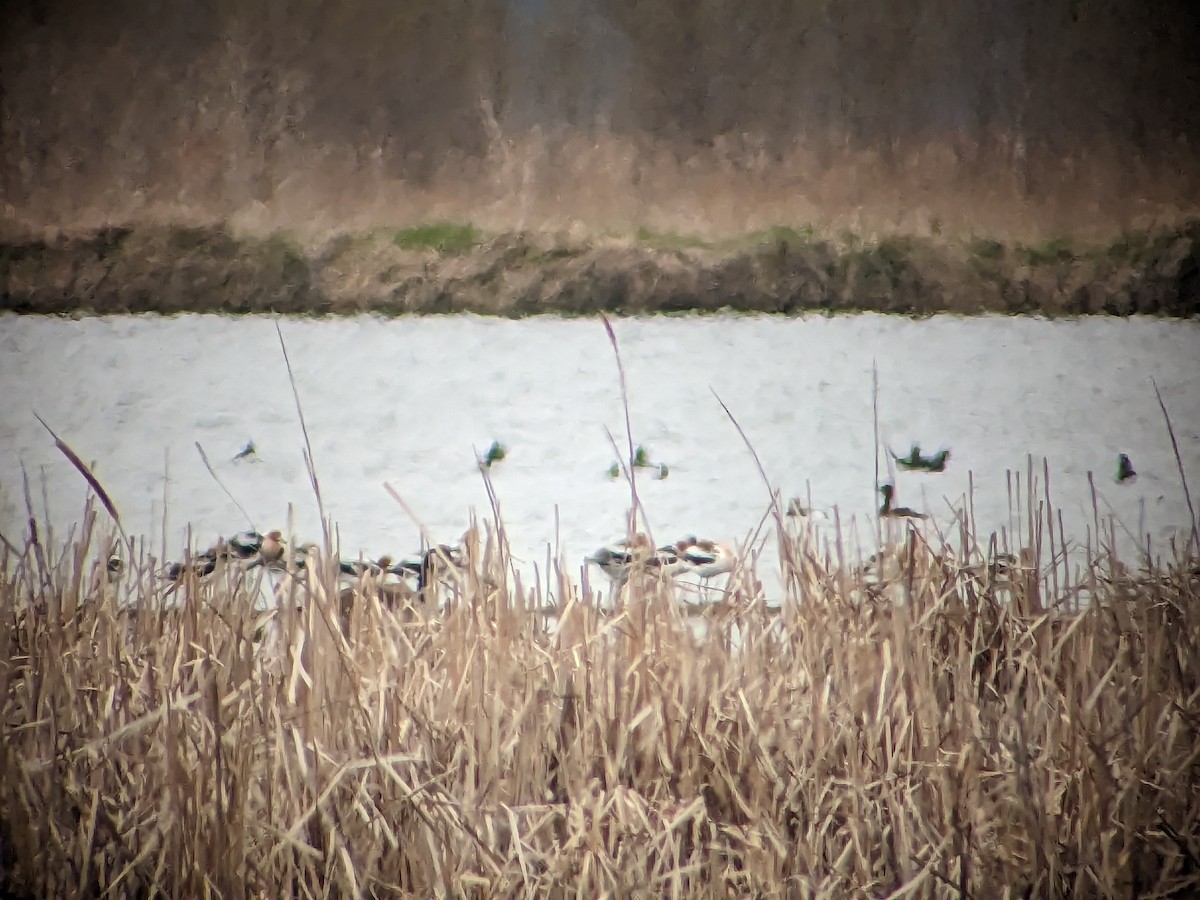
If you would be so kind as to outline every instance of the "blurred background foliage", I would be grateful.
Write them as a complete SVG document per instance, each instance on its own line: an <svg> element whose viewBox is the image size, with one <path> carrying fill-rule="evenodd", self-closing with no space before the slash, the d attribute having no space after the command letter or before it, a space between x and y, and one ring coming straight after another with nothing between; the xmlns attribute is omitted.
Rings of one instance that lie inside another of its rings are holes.
<svg viewBox="0 0 1200 900"><path fill-rule="evenodd" d="M514 162L514 146L534 135L551 158L570 140L624 142L616 157L638 157L620 177L632 193L664 165L722 167L728 175L800 173L813 185L855 153L869 152L872 178L906 179L912 189L969 190L1004 178L1012 195L1036 199L1090 185L1133 202L1152 194L1194 200L1200 123L1200 3L1075 0L918 0L902 3L868 0L386 0L185 0L127 0L81 5L58 0L10 0L0 41L0 188L8 217L39 211L46 219L136 196L139 203L172 202L222 210L271 199L303 180L332 191L334 170L360 187L398 181L412 187L485 183L507 165L509 181L551 178L526 156Z"/></svg>

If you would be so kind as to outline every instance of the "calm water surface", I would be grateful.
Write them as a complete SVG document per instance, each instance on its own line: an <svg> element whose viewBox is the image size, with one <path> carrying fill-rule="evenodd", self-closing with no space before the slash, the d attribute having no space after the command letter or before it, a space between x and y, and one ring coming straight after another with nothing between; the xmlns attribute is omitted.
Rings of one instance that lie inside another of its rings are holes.
<svg viewBox="0 0 1200 900"><path fill-rule="evenodd" d="M908 319L866 315L825 319L733 317L631 319L614 322L626 370L634 439L671 470L666 480L638 480L656 540L692 533L741 542L760 522L770 501L753 459L714 396L719 395L737 418L784 498L811 490L813 503L857 522L864 546L873 540L872 360L878 365L881 442L901 452L917 441L927 451L952 447L951 467L942 475L898 473L898 501L928 511L941 526L951 523L974 474L976 520L985 530L1010 526L1006 470L1025 472L1028 454L1049 460L1052 492L1070 536L1081 540L1092 517L1087 472L1095 471L1102 512L1115 515L1131 535L1149 533L1159 546L1190 521L1166 429L1150 383L1155 378L1171 413L1189 482L1200 491L1200 323L1156 320ZM286 320L282 325L305 414L322 493L347 555L409 554L420 545L419 527L383 488L390 483L437 540L457 540L472 511L491 514L475 456L498 438L511 454L491 472L513 549L529 572L557 551L575 572L584 553L623 533L629 488L605 474L616 457L605 428L624 446L624 420L614 356L600 321L546 318L517 321L458 316L411 319ZM34 409L97 471L131 532L154 536L157 550L164 529L176 554L190 522L200 546L249 524L204 468L196 441L260 530L285 527L292 503L298 536L319 538L319 518L303 460L303 437L273 320L206 316L57 319L0 317L0 530L12 541L24 530L21 466L29 470L38 507L44 478L50 520L60 528L79 520L86 487L33 416ZM1113 482L1117 453L1129 453L1141 477L1132 485ZM259 448L256 462L231 459L248 439Z"/></svg>

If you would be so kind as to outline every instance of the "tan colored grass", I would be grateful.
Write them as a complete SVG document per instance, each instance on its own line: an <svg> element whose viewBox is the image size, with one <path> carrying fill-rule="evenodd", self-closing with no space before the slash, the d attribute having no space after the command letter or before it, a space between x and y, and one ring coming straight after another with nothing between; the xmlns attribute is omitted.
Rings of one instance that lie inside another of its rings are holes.
<svg viewBox="0 0 1200 900"><path fill-rule="evenodd" d="M181 585L170 612L150 559L137 560L116 590L101 585L107 541L86 527L59 555L32 543L7 551L0 583L0 771L0 886L30 896L960 896L1192 896L1200 887L1200 574L1195 560L1134 573L1105 554L1055 584L1033 551L1000 568L909 536L886 550L882 577L865 578L808 530L781 538L788 592L781 610L768 610L745 572L724 602L690 627L660 584L635 584L614 613L595 609L586 590L556 575L553 596L513 590L504 568L502 528L473 545L474 567L456 580L449 612L425 618L390 613L368 589L342 635L331 571L290 583L291 596L273 613L253 612L245 573L235 569Z"/></svg>
<svg viewBox="0 0 1200 900"><path fill-rule="evenodd" d="M1178 224L1196 215L1200 196L1191 182L1136 166L1115 150L1044 163L1053 173L1035 193L1025 188L1021 159L1001 154L981 168L975 149L958 138L914 142L891 152L798 135L786 153L765 159L753 135L718 135L710 145L685 151L653 135L631 136L579 128L507 132L493 122L488 150L478 158L451 154L422 182L395 177L365 149L339 145L293 146L286 157L237 179L228 174L256 165L229 133L219 132L203 142L189 137L163 147L164 175L148 190L130 191L118 158L110 170L79 183L71 170L45 172L26 187L23 202L0 208L0 231L83 230L126 224L204 225L227 221L239 234L261 236L284 230L316 248L336 234L367 231L377 226L408 227L443 220L470 222L489 232L525 231L552 234L566 241L639 230L719 240L779 225L812 226L831 238L848 231L867 241L895 233L1035 241L1068 234L1083 239L1109 239L1125 230ZM267 195L253 200L243 188L251 180L272 185Z"/></svg>

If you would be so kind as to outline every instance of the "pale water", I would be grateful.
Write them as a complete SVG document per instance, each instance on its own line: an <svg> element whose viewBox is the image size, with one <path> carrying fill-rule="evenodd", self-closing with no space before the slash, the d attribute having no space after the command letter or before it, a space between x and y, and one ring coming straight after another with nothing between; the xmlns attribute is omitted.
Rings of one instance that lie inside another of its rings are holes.
<svg viewBox="0 0 1200 900"><path fill-rule="evenodd" d="M976 521L983 530L1011 527L1005 470L1025 472L1028 454L1049 460L1053 501L1061 507L1068 536L1081 542L1093 516L1086 472L1095 471L1102 514L1115 514L1126 537L1148 533L1165 554L1170 536L1187 534L1189 518L1166 428L1150 382L1155 378L1170 411L1188 479L1200 491L1200 323L1160 320L910 319L864 315L829 318L706 317L627 319L614 321L627 376L634 442L670 468L664 481L641 469L637 487L659 543L690 533L742 543L764 517L770 497L751 455L713 393L721 397L742 426L783 499L811 490L813 504L856 521L863 547L873 543L872 361L878 366L880 441L896 450L953 448L945 474L897 473L898 502L927 511L943 528L952 522L974 472ZM472 511L490 516L486 489L474 460L494 439L505 443L510 455L490 471L513 550L527 573L557 552L576 575L583 555L623 533L629 486L605 473L616 457L605 428L628 453L615 357L601 321L542 317L518 321L459 316L412 319L282 320L326 509L340 527L343 555L409 555L421 544L418 526L383 488L390 483L438 542L458 540ZM21 464L28 470L39 512L44 477L50 520L61 530L81 517L86 486L33 416L35 410L96 470L131 533L150 535L159 550L165 507L170 555L180 552L189 522L198 546L250 525L204 468L196 442L259 530L286 529L289 502L300 538L320 539L319 517L303 459L303 436L273 320L206 316L63 319L4 316L0 325L0 527L12 542L24 533ZM1128 452L1140 476L1136 483L1114 483L1117 453ZM248 439L258 447L256 461L232 461Z"/></svg>

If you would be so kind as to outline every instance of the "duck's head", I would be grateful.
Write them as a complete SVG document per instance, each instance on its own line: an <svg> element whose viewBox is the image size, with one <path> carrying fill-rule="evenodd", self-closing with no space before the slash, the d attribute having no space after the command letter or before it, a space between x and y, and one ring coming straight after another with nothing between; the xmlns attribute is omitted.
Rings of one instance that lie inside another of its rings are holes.
<svg viewBox="0 0 1200 900"><path fill-rule="evenodd" d="M893 497L894 490L894 486L888 482L884 484L880 485L878 490L883 497L885 501L890 503Z"/></svg>
<svg viewBox="0 0 1200 900"><path fill-rule="evenodd" d="M266 540L271 540L277 542L282 542L282 532L278 530L270 531L264 536Z"/></svg>

